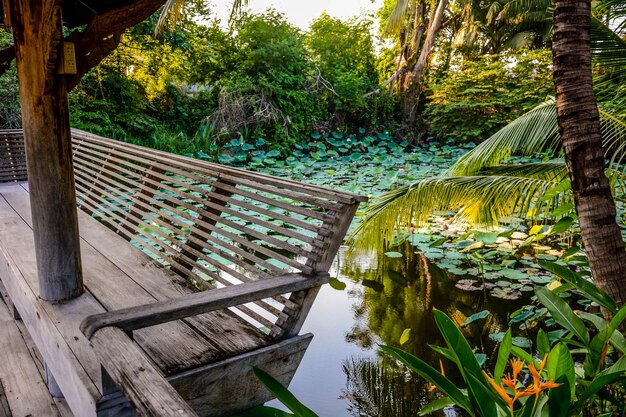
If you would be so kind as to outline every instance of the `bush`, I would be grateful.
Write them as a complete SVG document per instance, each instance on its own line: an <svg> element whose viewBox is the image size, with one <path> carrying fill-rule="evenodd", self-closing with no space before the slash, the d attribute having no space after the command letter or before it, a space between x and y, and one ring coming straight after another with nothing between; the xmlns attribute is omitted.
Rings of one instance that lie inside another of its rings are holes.
<svg viewBox="0 0 626 417"><path fill-rule="evenodd" d="M506 124L545 100L548 96L553 94L551 66L551 54L549 50L522 51L514 55L492 55L483 57L475 61L464 61L458 70L450 70L447 76L434 84L424 111L425 118L435 136L442 139L452 138L461 141L479 141L489 136Z"/></svg>

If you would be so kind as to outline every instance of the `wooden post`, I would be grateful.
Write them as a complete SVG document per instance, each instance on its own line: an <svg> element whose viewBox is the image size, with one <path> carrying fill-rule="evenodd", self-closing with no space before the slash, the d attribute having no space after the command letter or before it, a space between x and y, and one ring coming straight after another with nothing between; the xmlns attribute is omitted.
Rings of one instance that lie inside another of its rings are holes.
<svg viewBox="0 0 626 417"><path fill-rule="evenodd" d="M32 216L38 269L40 298L50 301L59 301L72 298L83 292L82 283L78 227L72 158L67 87L66 79L57 73L60 56L59 52L62 42L61 0L9 0L16 54L22 117L24 133Z"/></svg>

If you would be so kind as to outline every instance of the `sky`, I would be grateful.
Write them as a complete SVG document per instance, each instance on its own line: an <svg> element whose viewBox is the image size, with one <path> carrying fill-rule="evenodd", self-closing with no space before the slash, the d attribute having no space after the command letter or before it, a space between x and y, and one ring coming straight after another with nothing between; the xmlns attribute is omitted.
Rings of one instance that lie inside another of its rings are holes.
<svg viewBox="0 0 626 417"><path fill-rule="evenodd" d="M312 21L325 11L331 16L344 19L359 15L365 15L378 9L382 3L382 0L249 0L249 9L255 12L261 12L273 7L277 11L284 13L289 21L300 28L306 30ZM228 20L232 3L232 1L226 0L213 0L214 10L222 21Z"/></svg>

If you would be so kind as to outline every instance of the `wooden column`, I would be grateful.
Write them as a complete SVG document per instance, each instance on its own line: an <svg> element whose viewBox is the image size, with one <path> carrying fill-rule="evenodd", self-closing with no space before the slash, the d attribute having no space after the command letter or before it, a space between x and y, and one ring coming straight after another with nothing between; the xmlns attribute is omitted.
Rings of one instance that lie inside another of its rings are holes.
<svg viewBox="0 0 626 417"><path fill-rule="evenodd" d="M83 291L82 284L78 229L71 146L67 85L63 75L58 75L62 34L61 0L8 0L15 43L22 117L24 133L32 216L38 269L40 298L50 301L60 301L75 297Z"/></svg>

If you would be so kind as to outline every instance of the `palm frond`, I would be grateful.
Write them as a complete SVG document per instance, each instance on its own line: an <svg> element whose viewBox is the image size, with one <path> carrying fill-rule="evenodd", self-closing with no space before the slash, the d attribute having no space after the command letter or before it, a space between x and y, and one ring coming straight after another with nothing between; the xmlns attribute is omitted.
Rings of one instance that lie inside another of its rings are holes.
<svg viewBox="0 0 626 417"><path fill-rule="evenodd" d="M171 28L173 28L182 16L185 4L185 0L166 0L166 1L161 10L157 24L155 28L155 34L157 34L167 25ZM247 7L249 3L249 0L233 0L233 4L230 15L229 21L233 21L243 9Z"/></svg>
<svg viewBox="0 0 626 417"><path fill-rule="evenodd" d="M155 34L157 34L165 27L166 21L170 28L174 27L177 22L182 14L183 8L184 8L185 0L166 0L166 1L161 10L157 24L155 28Z"/></svg>
<svg viewBox="0 0 626 417"><path fill-rule="evenodd" d="M447 176L462 176L473 175L488 167L494 167L509 159L512 155L525 156L531 156L541 152L550 151L556 156L562 155L562 149L558 131L555 102L551 99L526 113L497 132L485 141L459 159L447 172ZM600 107L599 108L605 154L610 163L608 169L618 169L626 156L626 122Z"/></svg>
<svg viewBox="0 0 626 417"><path fill-rule="evenodd" d="M508 159L513 155L528 156L550 149L558 156L561 148L557 122L555 104L554 100L550 99L526 113L504 127L482 143L459 159L448 171L447 176L463 176L472 175L487 167L495 166Z"/></svg>
<svg viewBox="0 0 626 417"><path fill-rule="evenodd" d="M411 0L397 0L395 5L389 17L385 26L385 32L391 34L399 32L403 25L408 11Z"/></svg>
<svg viewBox="0 0 626 417"><path fill-rule="evenodd" d="M535 216L546 216L555 205L562 203L563 194L545 200L546 193L560 183L559 176L554 175L556 168L552 163L544 168L552 174L552 180L541 179L539 174L540 168L528 169L527 176L497 175L486 175L428 178L400 188L376 198L366 210L363 221L351 235L349 241L352 247L358 250L369 250L388 245L401 234L406 234L411 225L419 226L425 223L434 212L454 211L458 220L486 227L492 227L504 220L509 220L514 217L526 217L531 208ZM525 169L521 166L509 167L511 173Z"/></svg>
<svg viewBox="0 0 626 417"><path fill-rule="evenodd" d="M623 77L626 76L626 41L623 39L614 31L597 18L592 17L591 24L591 45L592 57L595 63L602 65L604 69L613 71L616 74Z"/></svg>

